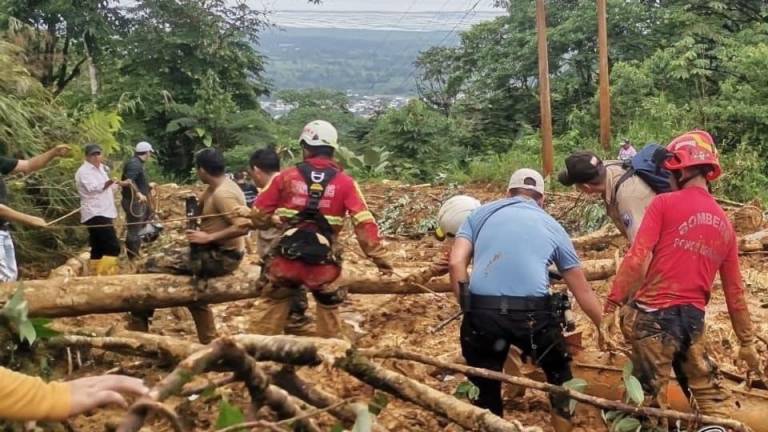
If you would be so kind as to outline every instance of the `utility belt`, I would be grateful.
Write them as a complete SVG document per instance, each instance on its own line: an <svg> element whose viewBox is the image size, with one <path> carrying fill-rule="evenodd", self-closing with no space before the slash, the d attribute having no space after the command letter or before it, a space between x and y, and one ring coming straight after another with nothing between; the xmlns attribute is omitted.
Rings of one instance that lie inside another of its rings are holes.
<svg viewBox="0 0 768 432"><path fill-rule="evenodd" d="M475 310L496 311L503 316L512 313L549 313L564 330L569 331L575 330L575 320L572 315L570 298L566 292L557 292L551 295L539 296L491 296L479 295L469 292L468 282L459 283L461 309L465 314Z"/></svg>
<svg viewBox="0 0 768 432"><path fill-rule="evenodd" d="M515 312L547 312L552 310L552 299L550 295L534 297L535 296L491 296L471 294L467 297L468 302L461 308L466 312L473 310L492 310L497 311L502 315Z"/></svg>

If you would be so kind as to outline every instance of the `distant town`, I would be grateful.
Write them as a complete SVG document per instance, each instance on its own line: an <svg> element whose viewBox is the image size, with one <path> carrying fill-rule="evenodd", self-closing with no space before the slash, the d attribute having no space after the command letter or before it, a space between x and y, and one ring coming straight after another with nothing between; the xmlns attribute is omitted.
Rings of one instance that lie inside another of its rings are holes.
<svg viewBox="0 0 768 432"><path fill-rule="evenodd" d="M408 96L374 95L362 95L355 93L347 93L350 102L348 108L349 111L355 115L361 117L368 118L392 108L397 109L405 106L412 97ZM278 118L294 109L296 105L286 103L281 100L262 100L261 107L273 117Z"/></svg>

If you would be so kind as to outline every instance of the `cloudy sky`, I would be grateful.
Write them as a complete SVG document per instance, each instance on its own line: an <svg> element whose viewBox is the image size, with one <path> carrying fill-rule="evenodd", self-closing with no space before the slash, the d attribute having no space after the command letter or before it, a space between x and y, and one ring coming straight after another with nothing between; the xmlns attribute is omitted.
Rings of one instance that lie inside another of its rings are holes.
<svg viewBox="0 0 768 432"><path fill-rule="evenodd" d="M380 11L403 12L408 10L412 12L437 11L465 11L472 7L476 0L323 0L322 5L313 5L304 0L251 0L254 6L262 5L266 8L272 10L299 10L318 9L328 11ZM481 0L475 11L494 11L493 0Z"/></svg>

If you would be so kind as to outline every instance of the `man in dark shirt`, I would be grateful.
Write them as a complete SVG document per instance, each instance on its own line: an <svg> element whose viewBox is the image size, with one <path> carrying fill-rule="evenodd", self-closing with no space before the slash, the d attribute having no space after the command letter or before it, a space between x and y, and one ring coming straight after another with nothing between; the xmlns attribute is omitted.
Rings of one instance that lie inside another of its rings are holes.
<svg viewBox="0 0 768 432"><path fill-rule="evenodd" d="M0 282L8 282L17 280L18 272L15 256L15 250L10 233L10 222L18 222L29 226L42 227L46 226L46 222L41 218L16 211L7 206L8 194L4 179L0 176ZM4 175L16 173L22 173L26 174L34 172L48 165L54 158L65 156L69 153L70 147L66 145L59 145L48 151L26 160L22 160L0 156L0 175Z"/></svg>
<svg viewBox="0 0 768 432"><path fill-rule="evenodd" d="M152 209L149 202L150 186L144 167L145 163L155 151L149 143L143 141L136 144L134 156L124 164L122 180L130 180L132 185L122 187L122 206L126 214L127 230L125 243L128 257L132 260L138 256L142 242L141 233L145 226L152 216Z"/></svg>
<svg viewBox="0 0 768 432"><path fill-rule="evenodd" d="M243 192L245 196L246 202L246 206L250 208L255 200L258 194L258 190L256 186L248 180L248 173L242 171L234 174L234 179L235 181Z"/></svg>

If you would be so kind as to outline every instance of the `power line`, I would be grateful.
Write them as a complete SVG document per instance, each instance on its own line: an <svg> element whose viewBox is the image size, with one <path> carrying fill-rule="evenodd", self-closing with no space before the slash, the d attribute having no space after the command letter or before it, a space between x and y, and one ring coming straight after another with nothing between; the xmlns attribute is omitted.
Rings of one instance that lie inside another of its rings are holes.
<svg viewBox="0 0 768 432"><path fill-rule="evenodd" d="M456 30L464 21L477 7L482 0L476 0L472 7L468 9L465 13L461 18L445 36L435 47L440 47ZM397 87L401 87L409 80L414 77L417 68L414 64L414 66L409 74L399 83Z"/></svg>

